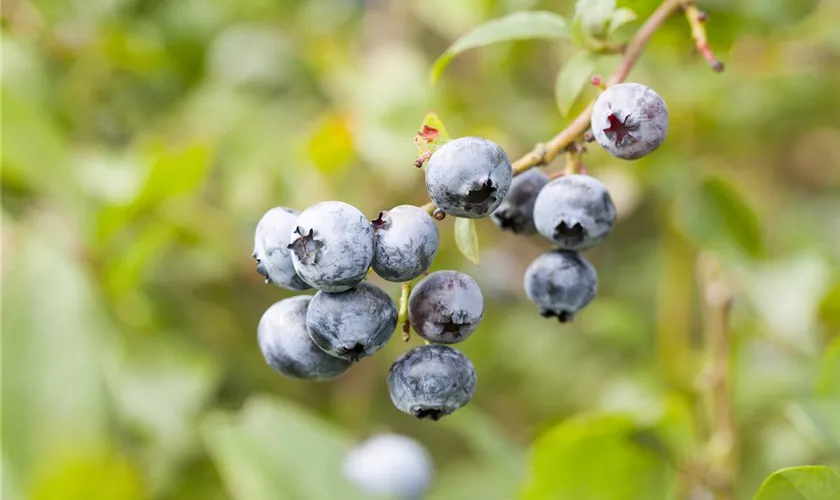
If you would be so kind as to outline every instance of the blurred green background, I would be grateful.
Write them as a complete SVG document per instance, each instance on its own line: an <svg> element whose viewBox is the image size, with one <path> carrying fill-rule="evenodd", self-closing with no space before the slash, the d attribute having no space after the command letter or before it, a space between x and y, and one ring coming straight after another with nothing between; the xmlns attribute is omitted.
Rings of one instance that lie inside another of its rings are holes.
<svg viewBox="0 0 840 500"><path fill-rule="evenodd" d="M524 269L549 245L539 237L523 238L500 232L489 220L480 220L481 266L470 265L455 249L451 217L440 223L443 241L433 269L460 269L478 279L488 304L482 326L461 348L474 361L480 382L472 405L438 423L413 420L391 406L384 379L390 364L407 347L398 339L333 383L283 380L265 365L256 344L256 324L266 307L290 294L262 282L251 259L254 225L266 210L278 204L302 209L320 200L342 199L372 216L397 204L427 202L412 139L426 112L436 110L453 136L485 135L517 158L567 124L554 101L555 74L576 50L568 41L522 41L473 50L456 57L435 88L428 83L429 66L452 41L479 23L522 9L541 9L571 16L573 1L497 0L4 0L2 30L2 491L7 499L290 499L353 498L338 471L344 448L374 432L389 430L413 436L430 449L438 470L431 498L689 498L709 485L702 465L716 460L700 375L705 365L703 297L695 274L698 254L714 254L735 296L731 324L731 378L737 437L734 466L738 498L751 498L766 475L779 467L817 463L840 466L840 310L840 3L836 0L708 0L709 37L728 70L716 75L695 55L686 19L675 15L657 34L629 79L650 85L669 103L671 132L662 149L638 162L620 162L592 145L584 163L612 192L621 218L610 240L587 254L599 272L599 297L569 325L542 319L521 291ZM652 0L624 1L644 19L658 4ZM599 58L596 70L607 75L617 61L615 56ZM596 92L588 87L571 112L579 112ZM399 287L371 278L397 298Z"/></svg>

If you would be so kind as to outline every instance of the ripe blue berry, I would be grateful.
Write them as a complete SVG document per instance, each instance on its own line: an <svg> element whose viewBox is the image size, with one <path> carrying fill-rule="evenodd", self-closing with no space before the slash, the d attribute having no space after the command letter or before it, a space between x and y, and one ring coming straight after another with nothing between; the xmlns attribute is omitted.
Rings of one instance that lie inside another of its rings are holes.
<svg viewBox="0 0 840 500"><path fill-rule="evenodd" d="M597 292L597 275L595 270L585 258L575 252L555 250L543 254L533 261L526 271L524 282L525 291L528 298L540 308L540 314L545 317L557 317L560 322L571 321L574 315L593 300Z"/></svg>
<svg viewBox="0 0 840 500"><path fill-rule="evenodd" d="M266 212L257 225L255 233L253 256L257 263L257 272L265 277L266 283L270 283L292 291L302 291L311 288L295 272L290 253L287 247L289 233L293 230L299 215L298 211L283 207L276 207Z"/></svg>
<svg viewBox="0 0 840 500"><path fill-rule="evenodd" d="M397 319L397 310L391 298L379 288L367 282L362 282L355 287L346 291L336 293L318 292L311 301L306 318L306 326L312 339L316 345L331 355L351 361L357 361L363 357L372 355L387 343L396 327Z"/></svg>
<svg viewBox="0 0 840 500"><path fill-rule="evenodd" d="M429 196L439 209L448 214L466 218L482 218L493 212L501 203L510 188L512 174L510 162L505 152L497 145L486 139L475 137L463 137L446 143L434 152L430 158L426 168L426 185Z"/></svg>
<svg viewBox="0 0 840 500"><path fill-rule="evenodd" d="M659 147L665 139L669 126L668 110L662 98L650 88L637 83L622 83L608 87L596 100L593 108L591 126L595 139L607 152L619 158L631 160L645 156Z"/></svg>
<svg viewBox="0 0 840 500"><path fill-rule="evenodd" d="M455 271L437 271L427 276L415 286L410 295L408 307L409 321L420 336L432 342L449 344L463 341L477 328L483 316L484 308L483 296L476 282L468 275Z"/></svg>
<svg viewBox="0 0 840 500"><path fill-rule="evenodd" d="M612 230L616 216L615 207L607 189L599 180L587 175L567 175L549 182L541 191L537 198L534 209L534 220L537 230L546 238L566 250L584 250L594 246L606 238Z"/></svg>
<svg viewBox="0 0 840 500"><path fill-rule="evenodd" d="M298 296L279 301L269 307L263 315L258 326L258 344L267 363L277 372L287 377L305 379L324 380L333 378L343 373L351 366L351 362L329 355L313 343L306 329L306 313L311 300L311 296Z"/></svg>
<svg viewBox="0 0 840 500"><path fill-rule="evenodd" d="M464 354L449 346L430 344L411 349L398 357L391 367L387 379L391 400L399 410L421 419L426 418L436 420L451 413L467 404L471 399L476 387L476 374L473 364Z"/></svg>
<svg viewBox="0 0 840 500"><path fill-rule="evenodd" d="M404 499L421 499L429 486L433 475L433 465L430 455L422 445L410 437L396 434L378 434L352 448L345 457L343 467L345 477L367 495L371 496Z"/></svg>
<svg viewBox="0 0 840 500"><path fill-rule="evenodd" d="M301 213L291 234L289 246L295 271L307 283L313 287L326 292L339 292L349 289L362 281L366 275L372 261L374 252L374 235L370 223L358 209L343 202L332 201L319 203L308 208Z"/></svg>
<svg viewBox="0 0 840 500"><path fill-rule="evenodd" d="M431 265L438 249L439 233L432 217L425 211L415 206L403 205L388 211L380 212L379 217L371 222L375 232L376 245L372 266L377 275L388 281L399 282L409 281L423 274Z"/></svg>
<svg viewBox="0 0 840 500"><path fill-rule="evenodd" d="M500 205L491 215L491 219L503 230L509 230L516 234L534 234L536 230L533 217L534 207L537 196L541 190L548 182L548 176L540 170L533 168L513 178L509 191Z"/></svg>

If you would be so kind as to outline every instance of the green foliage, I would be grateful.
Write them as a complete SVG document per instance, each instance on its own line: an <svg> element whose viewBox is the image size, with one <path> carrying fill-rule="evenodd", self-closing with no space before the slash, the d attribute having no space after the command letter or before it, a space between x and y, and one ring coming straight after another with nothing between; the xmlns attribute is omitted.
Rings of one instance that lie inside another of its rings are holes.
<svg viewBox="0 0 840 500"><path fill-rule="evenodd" d="M478 236L475 225L475 220L461 217L455 219L454 230L455 242L461 254L477 266L480 262L479 253L479 245Z"/></svg>
<svg viewBox="0 0 840 500"><path fill-rule="evenodd" d="M487 22L474 28L454 42L435 62L431 70L431 80L434 84L440 77L443 71L455 56L467 50L501 42L529 39L567 39L569 35L566 20L554 13L542 11L518 12L504 17Z"/></svg>
<svg viewBox="0 0 840 500"><path fill-rule="evenodd" d="M647 432L635 424L632 419L618 415L578 416L565 421L546 432L534 442L532 453L532 471L523 497L527 499L566 498L595 498L607 500L620 500L668 498L669 485L673 471L657 454L651 451L639 438Z"/></svg>
<svg viewBox="0 0 840 500"><path fill-rule="evenodd" d="M586 51L579 51L565 62L558 73L555 85L555 96L558 107L562 115L566 116L588 83L595 69L596 56L590 52Z"/></svg>
<svg viewBox="0 0 840 500"><path fill-rule="evenodd" d="M202 426L202 433L209 452L218 465L232 497L237 500L278 500L289 499L300 500L334 498L363 498L341 477L341 460L351 444L348 436L339 429L292 405L274 399L256 398L249 401L238 416L221 413L209 414Z"/></svg>
<svg viewBox="0 0 840 500"><path fill-rule="evenodd" d="M840 474L826 466L804 466L783 469L775 472L768 477L755 497L755 500L832 500L840 498Z"/></svg>

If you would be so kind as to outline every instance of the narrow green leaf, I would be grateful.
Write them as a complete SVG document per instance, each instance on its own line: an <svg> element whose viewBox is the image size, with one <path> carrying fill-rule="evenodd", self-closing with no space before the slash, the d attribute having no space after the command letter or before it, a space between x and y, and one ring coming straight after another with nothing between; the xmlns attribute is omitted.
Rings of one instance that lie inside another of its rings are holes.
<svg viewBox="0 0 840 500"><path fill-rule="evenodd" d="M586 51L580 51L570 58L563 66L558 73L555 84L555 96L558 108L563 116L567 116L569 111L576 101L585 87L594 71L596 56L590 52Z"/></svg>
<svg viewBox="0 0 840 500"><path fill-rule="evenodd" d="M569 39L568 22L562 17L550 12L542 11L525 11L514 13L504 17L490 21L478 26L454 42L435 62L432 67L430 77L432 84L436 83L443 71L455 56L467 50L484 46L494 43L517 40L532 39Z"/></svg>
<svg viewBox="0 0 840 500"><path fill-rule="evenodd" d="M455 225L455 238L456 244L460 252L470 261L477 265L479 264L479 246L477 233L473 219L461 218L456 218Z"/></svg>
<svg viewBox="0 0 840 500"><path fill-rule="evenodd" d="M728 182L719 176L710 176L702 184L702 204L708 211L707 215L711 217L718 225L718 229L726 233L729 239L749 255L758 256L762 251L762 234L757 216L750 206L744 201L744 197Z"/></svg>
<svg viewBox="0 0 840 500"><path fill-rule="evenodd" d="M782 469L775 472L768 477L762 485L754 500L835 500L840 498L840 474L826 466L802 466Z"/></svg>
<svg viewBox="0 0 840 500"><path fill-rule="evenodd" d="M591 37L598 38L603 38L607 31L607 26L611 19L616 8L616 0L578 0L576 4L574 19L575 24L579 24L585 34Z"/></svg>
<svg viewBox="0 0 840 500"><path fill-rule="evenodd" d="M817 392L822 395L829 396L836 398L840 401L840 338L836 338L823 355L822 366L817 386Z"/></svg>
<svg viewBox="0 0 840 500"><path fill-rule="evenodd" d="M632 33L633 23L637 18L637 14L630 8L623 7L614 11L609 24L608 35L611 40L616 43L623 43L627 41Z"/></svg>

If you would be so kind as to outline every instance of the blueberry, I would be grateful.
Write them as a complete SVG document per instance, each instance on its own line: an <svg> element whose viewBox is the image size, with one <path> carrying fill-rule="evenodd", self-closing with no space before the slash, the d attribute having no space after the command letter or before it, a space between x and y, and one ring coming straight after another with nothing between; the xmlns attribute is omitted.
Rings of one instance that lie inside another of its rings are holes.
<svg viewBox="0 0 840 500"><path fill-rule="evenodd" d="M313 287L323 291L336 292L347 290L359 283L364 279L372 261L374 252L374 235L370 223L357 208L342 202L330 201L316 204L308 208L301 213L291 234L289 246L295 271L307 283Z"/></svg>
<svg viewBox="0 0 840 500"><path fill-rule="evenodd" d="M448 214L466 218L482 218L493 212L501 203L510 187L512 177L511 164L505 152L497 145L486 139L475 137L463 137L446 143L434 152L430 158L426 168L426 185L429 196L439 209Z"/></svg>
<svg viewBox="0 0 840 500"><path fill-rule="evenodd" d="M276 207L266 212L257 225L254 240L254 250L253 255L257 263L257 272L265 277L267 283L271 283L283 288L294 291L302 291L311 288L295 272L290 253L287 247L288 235L293 229L300 213L293 209L282 207Z"/></svg>
<svg viewBox="0 0 840 500"><path fill-rule="evenodd" d="M351 361L357 361L363 357L372 355L387 343L396 327L397 319L397 310L391 298L379 288L367 282L362 282L355 287L346 291L336 293L318 292L311 301L306 318L306 326L312 339L321 349L334 356Z"/></svg>
<svg viewBox="0 0 840 500"><path fill-rule="evenodd" d="M437 252L439 241L438 229L432 217L425 211L415 206L401 205L389 211L380 212L379 217L371 223L375 232L376 245L372 266L377 275L388 281L398 282L409 281L419 276L429 269Z"/></svg>
<svg viewBox="0 0 840 500"><path fill-rule="evenodd" d="M384 496L403 499L418 499L422 497L430 485L433 474L433 465L430 455L422 445L410 437L396 434L378 434L357 445L348 452L344 459L343 470L345 477L368 496Z"/></svg>
<svg viewBox="0 0 840 500"><path fill-rule="evenodd" d="M645 156L659 147L665 139L669 126L668 110L662 98L650 88L637 83L623 83L608 87L596 100L592 112L591 126L595 139L607 152L619 158L631 160Z"/></svg>
<svg viewBox="0 0 840 500"><path fill-rule="evenodd" d="M410 295L408 307L409 321L419 335L423 338L433 342L449 344L463 341L477 328L483 316L484 308L483 296L476 282L468 275L455 271L437 271L427 276L415 286Z"/></svg>
<svg viewBox="0 0 840 500"><path fill-rule="evenodd" d="M417 347L410 350L398 357L391 367L387 379L391 400L399 410L421 419L426 418L436 420L451 413L467 404L471 399L476 387L476 374L473 364L464 354L449 346L431 344Z"/></svg>
<svg viewBox="0 0 840 500"><path fill-rule="evenodd" d="M555 250L543 254L533 261L526 271L524 282L527 297L540 308L541 315L545 317L556 317L562 322L570 321L574 315L593 300L597 292L597 274L592 265L583 257L575 252Z"/></svg>
<svg viewBox="0 0 840 500"><path fill-rule="evenodd" d="M534 210L534 219L537 230L545 237L565 250L584 250L594 246L606 238L612 230L616 216L615 207L608 191L600 181L588 175L567 175L551 181L542 189L537 198Z"/></svg>
<svg viewBox="0 0 840 500"><path fill-rule="evenodd" d="M269 307L263 315L258 326L258 343L266 362L276 371L285 376L293 378L323 380L333 378L345 372L353 364L348 361L331 356L315 345L307 332L306 325L307 309L313 297L307 296L298 296L279 301Z"/></svg>
<svg viewBox="0 0 840 500"><path fill-rule="evenodd" d="M514 178L509 191L500 205L491 215L491 219L503 230L509 230L516 234L534 234L536 230L533 218L534 206L537 196L542 188L548 183L548 176L540 170L532 168Z"/></svg>

